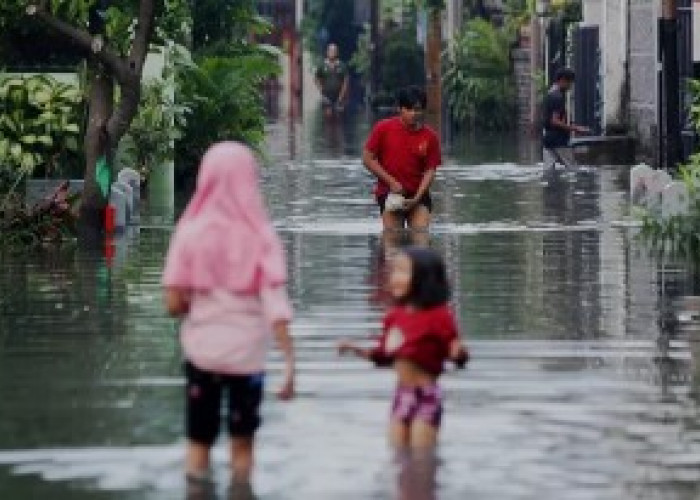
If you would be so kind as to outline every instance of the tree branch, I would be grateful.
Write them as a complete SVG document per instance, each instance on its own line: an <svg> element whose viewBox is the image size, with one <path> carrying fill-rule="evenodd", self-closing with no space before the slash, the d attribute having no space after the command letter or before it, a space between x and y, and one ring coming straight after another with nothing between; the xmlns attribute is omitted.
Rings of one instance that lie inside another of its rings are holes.
<svg viewBox="0 0 700 500"><path fill-rule="evenodd" d="M120 82L125 79L126 75L127 67L123 59L108 47L105 46L104 41L102 37L94 37L87 32L76 27L52 15L46 8L47 0L42 0L37 4L30 4L26 11L29 16L34 16L50 28L70 39L83 49L90 52L97 59L110 69L110 70Z"/></svg>
<svg viewBox="0 0 700 500"><path fill-rule="evenodd" d="M154 26L155 8L155 0L140 0L138 16L135 35L129 55L130 66L132 70L139 74L139 80L148 51Z"/></svg>
<svg viewBox="0 0 700 500"><path fill-rule="evenodd" d="M121 82L121 94L118 106L112 115L107 125L108 132L113 141L117 142L125 134L138 111L141 94L141 81L144 66L154 28L155 2L161 0L140 0L138 16L135 35L128 58L128 76L125 81Z"/></svg>

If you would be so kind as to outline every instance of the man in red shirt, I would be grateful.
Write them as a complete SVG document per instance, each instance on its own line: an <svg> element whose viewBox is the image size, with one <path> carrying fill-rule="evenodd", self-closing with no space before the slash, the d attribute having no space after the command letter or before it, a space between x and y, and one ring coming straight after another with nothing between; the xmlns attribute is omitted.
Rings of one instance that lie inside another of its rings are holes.
<svg viewBox="0 0 700 500"><path fill-rule="evenodd" d="M363 161L368 170L378 178L374 191L380 211L385 232L402 229L407 225L412 231L426 233L430 224L432 205L429 189L435 177L436 169L442 162L438 136L432 129L422 123L422 115L426 105L426 92L421 88L415 86L400 90L397 96L399 111L397 116L380 121L374 127L365 145L363 153ZM386 199L390 193L401 194L406 200L402 210L385 210Z"/></svg>

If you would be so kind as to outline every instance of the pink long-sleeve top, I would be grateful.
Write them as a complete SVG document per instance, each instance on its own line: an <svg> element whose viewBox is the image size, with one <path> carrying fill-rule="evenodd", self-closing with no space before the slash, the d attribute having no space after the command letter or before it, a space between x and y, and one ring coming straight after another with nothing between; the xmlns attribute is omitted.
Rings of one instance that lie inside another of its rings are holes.
<svg viewBox="0 0 700 500"><path fill-rule="evenodd" d="M292 319L292 312L285 286L262 288L259 294L248 294L234 293L224 290L216 290L205 292L193 292L190 301L189 311L182 324L180 338L185 357L198 368L213 372L227 374L251 374L263 371L265 360L272 338L272 328L277 321L288 321Z"/></svg>

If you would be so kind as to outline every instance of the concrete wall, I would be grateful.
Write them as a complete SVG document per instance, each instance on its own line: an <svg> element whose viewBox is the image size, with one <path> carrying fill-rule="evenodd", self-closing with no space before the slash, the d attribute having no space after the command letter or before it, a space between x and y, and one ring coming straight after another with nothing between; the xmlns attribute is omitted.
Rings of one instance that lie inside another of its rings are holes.
<svg viewBox="0 0 700 500"><path fill-rule="evenodd" d="M511 56L513 61L518 108L517 111L518 124L521 126L528 126L531 120L530 113L531 88L534 83L531 72L530 55L530 50L519 48L512 51Z"/></svg>
<svg viewBox="0 0 700 500"><path fill-rule="evenodd" d="M657 148L658 120L658 80L657 76L658 24L660 0L583 0L584 24L599 26L602 61L601 69L603 104L603 128L628 125L631 133L638 139L638 150L643 156L653 159Z"/></svg>
<svg viewBox="0 0 700 500"><path fill-rule="evenodd" d="M605 2L604 16L606 28L602 34L605 57L602 62L602 69L604 81L603 97L605 102L603 121L603 127L620 126L626 123L626 117L624 111L624 102L626 71L627 45L627 0L618 0Z"/></svg>
<svg viewBox="0 0 700 500"><path fill-rule="evenodd" d="M658 22L660 2L645 0L631 0L629 16L629 76L630 80L629 115L631 128L638 141L638 150L645 156L654 158L658 142L658 53Z"/></svg>
<svg viewBox="0 0 700 500"><path fill-rule="evenodd" d="M697 62L700 61L700 0L694 0L693 3L693 61Z"/></svg>
<svg viewBox="0 0 700 500"><path fill-rule="evenodd" d="M583 0L584 25L598 26L600 31L602 93L603 101L603 128L625 125L626 119L624 97L625 87L627 47L627 0Z"/></svg>

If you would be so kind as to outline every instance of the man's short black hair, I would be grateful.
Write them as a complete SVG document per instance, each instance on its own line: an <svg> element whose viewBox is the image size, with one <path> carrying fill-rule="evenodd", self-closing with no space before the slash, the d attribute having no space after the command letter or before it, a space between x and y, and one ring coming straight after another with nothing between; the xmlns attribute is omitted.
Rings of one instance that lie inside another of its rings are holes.
<svg viewBox="0 0 700 500"><path fill-rule="evenodd" d="M572 69L568 68L561 68L556 71L555 76L555 81L564 80L570 82L574 82L575 78L575 73Z"/></svg>
<svg viewBox="0 0 700 500"><path fill-rule="evenodd" d="M427 309L445 304L450 299L450 288L444 263L440 255L432 249L415 246L410 246L402 249L402 253L408 257L412 265L412 278L409 293L401 302L423 309Z"/></svg>
<svg viewBox="0 0 700 500"><path fill-rule="evenodd" d="M397 103L400 108L410 109L414 109L418 108L425 109L427 105L427 96L425 90L419 86L411 86L400 89L397 93Z"/></svg>

